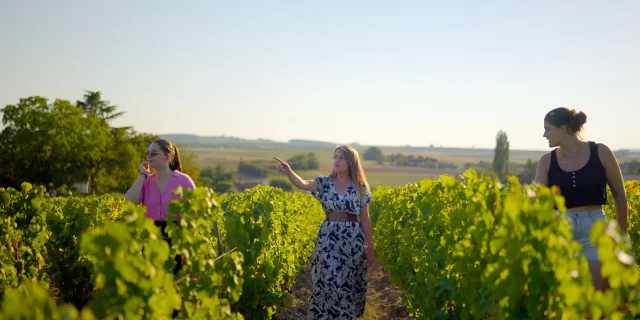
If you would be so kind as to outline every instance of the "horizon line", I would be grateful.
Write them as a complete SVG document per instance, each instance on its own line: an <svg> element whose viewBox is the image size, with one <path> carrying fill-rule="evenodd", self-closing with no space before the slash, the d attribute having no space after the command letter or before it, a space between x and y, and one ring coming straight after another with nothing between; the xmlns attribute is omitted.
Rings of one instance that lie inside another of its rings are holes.
<svg viewBox="0 0 640 320"><path fill-rule="evenodd" d="M162 133L157 136L176 135L194 136L200 138L231 138L252 141L264 140L276 143L288 144L294 141L305 141L339 145L344 144L357 145L365 147L401 148L450 149L490 150L494 150L494 147L456 146L447 146L432 144L432 146L416 145L411 145L407 144L401 145L364 144L359 142L343 143L337 143L329 141L297 138L291 138L287 141L276 140L269 138L254 138L254 139L243 137L227 135L202 135L191 133ZM544 149L527 149L517 148L511 149L510 147L509 151L519 151L542 152L550 152L554 148ZM622 148L618 148L611 151L625 151L640 152L640 147L626 147Z"/></svg>

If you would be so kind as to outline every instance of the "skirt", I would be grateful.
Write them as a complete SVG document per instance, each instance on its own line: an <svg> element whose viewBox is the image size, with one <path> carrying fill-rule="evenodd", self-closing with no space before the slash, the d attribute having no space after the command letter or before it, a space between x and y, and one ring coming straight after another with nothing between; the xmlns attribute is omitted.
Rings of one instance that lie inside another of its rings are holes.
<svg viewBox="0 0 640 320"><path fill-rule="evenodd" d="M308 319L355 319L363 315L366 302L367 280L367 269L364 232L359 222L324 221L318 233L312 258L311 270L313 289L308 311Z"/></svg>

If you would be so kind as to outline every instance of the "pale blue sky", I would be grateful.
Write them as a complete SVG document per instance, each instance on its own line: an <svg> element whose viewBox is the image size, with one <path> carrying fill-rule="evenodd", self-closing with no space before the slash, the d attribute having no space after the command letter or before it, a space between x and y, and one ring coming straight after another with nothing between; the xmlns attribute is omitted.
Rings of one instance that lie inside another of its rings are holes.
<svg viewBox="0 0 640 320"><path fill-rule="evenodd" d="M506 130L513 149L548 149L543 137L543 114L559 105L573 107L588 113L585 138L605 143L613 148L640 147L640 0L601 1L335 1L23 1L0 1L0 103L3 107L29 95L78 100L85 90L98 90L127 114L114 124L131 125L143 132L234 136L285 141L292 138L388 145L425 145L494 147L497 130Z"/></svg>

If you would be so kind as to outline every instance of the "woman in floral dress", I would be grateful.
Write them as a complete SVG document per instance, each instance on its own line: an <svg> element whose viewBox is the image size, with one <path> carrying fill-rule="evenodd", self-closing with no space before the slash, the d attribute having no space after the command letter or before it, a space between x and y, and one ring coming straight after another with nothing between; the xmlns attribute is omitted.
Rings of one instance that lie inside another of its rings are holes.
<svg viewBox="0 0 640 320"><path fill-rule="evenodd" d="M346 145L337 147L334 152L334 166L329 176L319 176L311 180L304 180L294 173L287 163L277 158L279 170L287 175L290 181L298 188L309 191L320 201L326 214L326 219L322 224L318 233L312 258L312 275L313 289L308 312L308 319L355 319L363 315L366 301L367 281L367 270L375 261L368 207L372 197L357 151L350 146Z"/></svg>

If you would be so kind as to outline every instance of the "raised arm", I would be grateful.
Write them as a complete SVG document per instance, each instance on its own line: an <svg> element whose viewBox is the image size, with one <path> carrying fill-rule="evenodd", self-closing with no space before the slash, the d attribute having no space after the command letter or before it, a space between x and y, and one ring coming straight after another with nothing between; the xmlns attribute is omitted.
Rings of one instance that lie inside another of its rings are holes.
<svg viewBox="0 0 640 320"><path fill-rule="evenodd" d="M298 176L290 167L286 162L276 157L272 158L278 162L278 167L279 171L285 173L292 184L298 188L304 190L312 192L317 191L318 187L316 183L313 179L309 180L305 180Z"/></svg>
<svg viewBox="0 0 640 320"><path fill-rule="evenodd" d="M140 166L140 173L137 179L134 183L128 190L125 195L125 199L130 201L136 204L140 204L140 197L145 180L149 173L149 167L147 162L143 162Z"/></svg>
<svg viewBox="0 0 640 320"><path fill-rule="evenodd" d="M605 167L607 181L611 190L614 199L616 211L616 219L621 229L626 232L627 231L628 217L628 206L625 189L623 178L619 164L612 151L604 144L598 144L598 154Z"/></svg>

